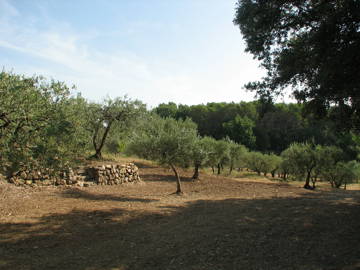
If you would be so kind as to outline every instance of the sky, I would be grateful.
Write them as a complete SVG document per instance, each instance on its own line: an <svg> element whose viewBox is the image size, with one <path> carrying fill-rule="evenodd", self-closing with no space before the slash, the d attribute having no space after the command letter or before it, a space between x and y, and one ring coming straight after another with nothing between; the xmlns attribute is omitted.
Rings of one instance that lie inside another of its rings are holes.
<svg viewBox="0 0 360 270"><path fill-rule="evenodd" d="M120 97L126 95L132 99L138 99L152 107L162 103L172 102L191 105L212 102L230 102L249 101L254 99L254 94L246 91L242 86L247 82L260 79L265 73L251 55L244 52L245 46L238 27L233 24L236 0L4 0L0 0L0 64L4 70L29 76L42 75L48 78L63 81L69 86L75 85L78 91L87 99L98 102L107 97Z"/></svg>

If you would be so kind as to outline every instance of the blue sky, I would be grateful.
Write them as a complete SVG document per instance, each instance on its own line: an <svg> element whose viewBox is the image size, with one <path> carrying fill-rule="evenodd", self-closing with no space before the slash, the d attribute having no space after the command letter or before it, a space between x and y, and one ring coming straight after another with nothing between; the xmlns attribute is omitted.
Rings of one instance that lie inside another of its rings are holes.
<svg viewBox="0 0 360 270"><path fill-rule="evenodd" d="M0 53L1 65L5 70L28 75L37 74L63 81L70 85L74 84L83 96L93 101L100 101L107 96L113 97L127 95L133 99L140 99L151 107L163 102L171 101L188 105L211 102L235 102L253 100L253 94L245 91L242 87L248 81L260 79L264 73L252 56L244 52L244 45L239 29L232 23L236 0L72 0L0 0Z"/></svg>

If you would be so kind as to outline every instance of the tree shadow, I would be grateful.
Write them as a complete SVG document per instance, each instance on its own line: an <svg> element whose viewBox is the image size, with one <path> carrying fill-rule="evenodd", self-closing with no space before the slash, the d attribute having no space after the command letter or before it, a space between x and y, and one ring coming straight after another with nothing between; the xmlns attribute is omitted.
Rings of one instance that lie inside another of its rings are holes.
<svg viewBox="0 0 360 270"><path fill-rule="evenodd" d="M360 262L358 251L360 250L360 210L359 203L346 203L334 197L331 201L321 198L321 194L314 193L298 198L281 198L250 200L241 199L211 200L199 200L176 207L170 204L168 209L159 209L159 213L127 210L122 208L110 209L106 211L74 211L64 214L53 214L40 218L36 223L8 223L0 225L1 242L0 249L0 269L76 269L80 270L109 269L133 270L142 269L150 270L161 269L188 269L192 270L207 269L231 270L238 269L358 269Z"/></svg>
<svg viewBox="0 0 360 270"><path fill-rule="evenodd" d="M150 182L176 182L176 178L174 175L170 174L166 174L150 173L144 173L146 174L141 174L141 176L140 176L142 180ZM183 176L185 175L180 175L181 181L184 182L192 182L194 181L191 177Z"/></svg>
<svg viewBox="0 0 360 270"><path fill-rule="evenodd" d="M107 201L128 202L137 202L148 203L153 202L159 200L152 199L148 199L131 197L117 196L106 194L98 194L75 188L71 188L73 189L68 189L63 191L61 194L64 198L75 198L88 200L97 201Z"/></svg>

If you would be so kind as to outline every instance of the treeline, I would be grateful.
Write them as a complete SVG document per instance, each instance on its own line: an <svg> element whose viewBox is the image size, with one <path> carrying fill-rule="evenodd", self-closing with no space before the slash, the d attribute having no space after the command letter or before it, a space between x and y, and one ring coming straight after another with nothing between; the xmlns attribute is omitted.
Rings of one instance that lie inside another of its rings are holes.
<svg viewBox="0 0 360 270"><path fill-rule="evenodd" d="M305 180L304 188L314 189L318 180L329 181L332 187L339 188L353 182L357 181L360 175L360 166L356 160L350 160L343 150L335 146L323 146L312 143L293 143L279 155L251 151L243 145L233 141L228 137L218 140L208 136L199 136L195 123L188 118L184 120L169 117L163 118L155 114L149 116L141 125L141 130L134 133L129 142L128 151L146 159L155 160L162 164L167 165L172 169L177 179L177 192L181 194L181 183L177 167L194 168L193 179L199 179L199 168L211 167L214 174L222 174L226 169L229 175L235 170L249 169L266 177L269 173L273 177L278 177L284 180Z"/></svg>
<svg viewBox="0 0 360 270"><path fill-rule="evenodd" d="M177 180L177 192L182 193L178 167L194 168L193 179L198 179L200 168L210 167L214 173L220 174L227 170L229 174L234 170L249 169L256 172L288 179L304 179L306 188L314 187L318 179L329 181L333 187L340 187L358 179L359 167L357 161L360 139L356 134L350 131L341 131L331 119L333 113L330 108L327 116L321 120L307 114L303 106L295 104L273 104L260 101L235 103L210 103L206 105L186 106L172 103L160 105L152 111L148 111L142 102L125 97L105 100L100 103L88 101L80 95L71 95L71 89L61 82L47 80L39 76L27 77L6 72L0 72L0 173L9 177L24 170L35 170L47 167L55 174L65 168L72 166L82 158L101 158L104 151L115 153L126 152L167 165L172 169Z"/></svg>
<svg viewBox="0 0 360 270"><path fill-rule="evenodd" d="M175 119L184 119L189 118L197 124L200 136L209 136L216 139L220 139L228 137L237 143L244 145L252 151L260 151L266 153L272 153L279 154L295 142L303 143L312 141L314 144L325 145L334 145L343 149L349 159L355 159L357 154L357 141L359 137L354 133L349 131L350 121L337 121L339 117L337 108L330 108L326 111L321 111L321 119L319 116L309 112L309 108L301 104L286 104L282 103L278 104L263 100L259 101L232 103L210 103L191 106L173 103L161 104L152 110L162 117L171 117Z"/></svg>

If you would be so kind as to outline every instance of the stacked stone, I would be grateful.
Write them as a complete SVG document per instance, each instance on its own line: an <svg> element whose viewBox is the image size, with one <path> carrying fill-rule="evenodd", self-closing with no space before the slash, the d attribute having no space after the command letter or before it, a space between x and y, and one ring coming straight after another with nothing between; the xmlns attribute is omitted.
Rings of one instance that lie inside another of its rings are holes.
<svg viewBox="0 0 360 270"><path fill-rule="evenodd" d="M52 171L48 169L43 169L45 170L35 170L31 171L29 170L25 170L15 173L10 177L9 182L19 186L20 185L41 185L45 186L54 184L56 180L52 179L51 178L50 174L51 176Z"/></svg>
<svg viewBox="0 0 360 270"><path fill-rule="evenodd" d="M100 185L115 185L124 183L137 182L141 180L138 173L138 167L131 163L123 165L105 165L93 168L93 175L95 182Z"/></svg>
<svg viewBox="0 0 360 270"><path fill-rule="evenodd" d="M79 167L75 169L69 168L67 171L61 172L59 177L51 177L52 173L48 168L42 171L38 170L31 171L25 170L15 173L10 177L9 182L19 186L22 185L38 186L61 185L66 185L89 186L93 184L106 185L113 185L132 182L136 182L141 181L138 172L138 167L131 163L123 165L104 165L97 167Z"/></svg>

